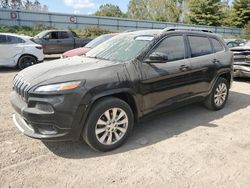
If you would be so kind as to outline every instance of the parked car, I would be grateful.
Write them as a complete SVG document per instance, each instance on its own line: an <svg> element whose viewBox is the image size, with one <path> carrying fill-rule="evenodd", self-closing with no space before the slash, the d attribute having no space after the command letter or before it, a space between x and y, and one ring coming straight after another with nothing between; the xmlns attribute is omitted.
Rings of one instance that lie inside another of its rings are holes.
<svg viewBox="0 0 250 188"><path fill-rule="evenodd" d="M233 55L222 39L214 34L206 32L167 29L163 30L147 30L120 34L101 44L87 53L86 56L67 58L41 64L20 72L14 79L13 86L14 90L11 94L11 102L16 112L13 119L17 127L27 136L45 140L77 140L82 136L88 145L96 150L107 151L117 148L126 140L132 130L134 123L138 121L143 117L161 109L169 109L194 102L203 102L209 109L220 110L225 106L228 96L233 74L232 63Z"/></svg>
<svg viewBox="0 0 250 188"><path fill-rule="evenodd" d="M230 41L226 42L226 43L229 48L231 48L236 47L240 45L238 42L234 41Z"/></svg>
<svg viewBox="0 0 250 188"><path fill-rule="evenodd" d="M113 33L109 34L105 34L100 36L96 38L90 42L85 46L80 48L78 48L68 51L64 53L63 52L62 58L72 57L75 56L79 56L84 55L89 51L100 44L113 37L114 36L115 36L119 33Z"/></svg>
<svg viewBox="0 0 250 188"><path fill-rule="evenodd" d="M250 41L248 41L245 45L237 47L231 49L232 52L233 50L234 56L234 76L237 77L250 77Z"/></svg>
<svg viewBox="0 0 250 188"><path fill-rule="evenodd" d="M72 49L85 46L91 39L83 38L79 38L75 32L66 30L48 30L44 31L35 36L33 40L37 43L42 45L44 50L44 53L47 54L56 54L63 53Z"/></svg>
<svg viewBox="0 0 250 188"><path fill-rule="evenodd" d="M41 45L35 43L31 40L32 38L28 36L14 34L8 33L0 33L0 66L11 67L17 67L21 69L23 69L34 64L42 62L44 59L43 49Z"/></svg>
<svg viewBox="0 0 250 188"><path fill-rule="evenodd" d="M237 39L225 39L225 41L227 45L229 48L233 48L239 46L243 46L244 45L246 41L245 40Z"/></svg>

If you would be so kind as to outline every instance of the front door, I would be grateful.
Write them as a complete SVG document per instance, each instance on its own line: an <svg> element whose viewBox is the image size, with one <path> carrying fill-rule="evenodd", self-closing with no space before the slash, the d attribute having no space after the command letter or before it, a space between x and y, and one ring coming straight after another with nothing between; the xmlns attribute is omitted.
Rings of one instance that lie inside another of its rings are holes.
<svg viewBox="0 0 250 188"><path fill-rule="evenodd" d="M55 31L54 31L47 33L42 39L41 38L42 42L44 49L44 53L46 54L50 54L61 53L61 43L59 37L59 32Z"/></svg>
<svg viewBox="0 0 250 188"><path fill-rule="evenodd" d="M189 89L189 70L190 65L186 58L186 48L183 36L181 35L177 35L173 36L169 36L165 38L147 55L146 60L150 54L155 53L165 54L168 59L165 63L148 63L144 62L142 65L143 77L144 77L141 83L141 87L140 87L143 100L143 110L145 114L168 105L181 101L186 98L190 96Z"/></svg>

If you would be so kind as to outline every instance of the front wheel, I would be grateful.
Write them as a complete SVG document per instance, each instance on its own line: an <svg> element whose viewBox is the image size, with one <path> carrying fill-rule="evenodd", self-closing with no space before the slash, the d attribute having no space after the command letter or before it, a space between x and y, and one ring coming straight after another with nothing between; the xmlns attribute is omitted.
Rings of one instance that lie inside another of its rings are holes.
<svg viewBox="0 0 250 188"><path fill-rule="evenodd" d="M220 77L217 81L212 91L208 97L205 101L204 103L207 108L213 110L218 110L222 109L225 105L227 101L229 92L229 85L228 81L224 78Z"/></svg>
<svg viewBox="0 0 250 188"><path fill-rule="evenodd" d="M90 112L90 113L83 131L83 137L86 143L94 149L101 151L109 151L114 149L120 146L127 138L133 127L134 121L133 113L129 105L124 101L117 98L110 97L102 99L95 104Z"/></svg>
<svg viewBox="0 0 250 188"><path fill-rule="evenodd" d="M21 57L20 58L18 61L18 66L20 70L21 68L21 70L26 68L37 63L37 61L35 57L29 55L25 55Z"/></svg>

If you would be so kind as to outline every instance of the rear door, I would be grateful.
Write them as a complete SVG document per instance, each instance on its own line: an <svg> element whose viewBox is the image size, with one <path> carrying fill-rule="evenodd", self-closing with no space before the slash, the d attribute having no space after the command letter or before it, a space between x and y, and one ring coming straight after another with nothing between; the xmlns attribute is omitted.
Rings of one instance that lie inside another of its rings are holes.
<svg viewBox="0 0 250 188"><path fill-rule="evenodd" d="M144 62L142 65L142 69L144 77L141 84L141 91L143 99L144 108L143 111L147 113L182 100L189 96L188 87L189 77L188 79L189 69L189 63L186 58L186 49L184 39L182 35L176 35L172 36L169 36L165 38L147 55L146 60L150 54L155 53L160 53L164 54L168 57L168 61L165 63L148 63Z"/></svg>
<svg viewBox="0 0 250 188"><path fill-rule="evenodd" d="M61 51L62 53L68 51L72 49L74 49L74 44L75 42L73 37L69 35L69 33L65 31L61 31L63 32L59 32L59 38L61 46Z"/></svg>
<svg viewBox="0 0 250 188"><path fill-rule="evenodd" d="M213 52L212 46L208 37L207 36L197 35L186 35L189 46L189 61L191 64L192 74L191 72L190 78L192 79L192 83L190 86L190 93L191 91L193 96L194 95L200 94L208 91L210 87L212 81L216 73L217 69L215 54Z"/></svg>

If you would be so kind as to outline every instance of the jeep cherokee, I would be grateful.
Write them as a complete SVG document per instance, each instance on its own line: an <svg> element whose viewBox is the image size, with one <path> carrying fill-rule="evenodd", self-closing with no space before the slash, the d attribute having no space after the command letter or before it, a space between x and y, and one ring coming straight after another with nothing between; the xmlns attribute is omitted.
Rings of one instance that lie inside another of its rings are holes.
<svg viewBox="0 0 250 188"><path fill-rule="evenodd" d="M201 31L192 31L176 29L167 29L163 30L148 30L123 33L116 36L88 52L85 57L77 57L62 59L29 67L16 75L13 81L13 91L11 95L11 102L16 112L13 116L14 124L26 135L33 138L48 140L77 140L82 137L93 149L101 151L108 151L116 148L122 144L127 138L132 129L135 122L145 116L159 109L182 105L192 102L204 102L205 106L213 110L219 110L223 108L227 100L232 81L233 69L233 55L220 37L212 33Z"/></svg>

